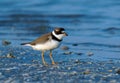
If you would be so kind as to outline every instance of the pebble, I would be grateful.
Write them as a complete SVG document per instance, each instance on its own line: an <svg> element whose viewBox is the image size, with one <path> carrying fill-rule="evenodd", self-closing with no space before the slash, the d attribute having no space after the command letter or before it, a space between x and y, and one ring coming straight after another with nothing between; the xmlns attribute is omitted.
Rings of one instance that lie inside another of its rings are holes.
<svg viewBox="0 0 120 83"><path fill-rule="evenodd" d="M77 72L75 71L73 71L69 73L71 75L69 76L77 75Z"/></svg>
<svg viewBox="0 0 120 83"><path fill-rule="evenodd" d="M0 77L2 74L2 72L0 72Z"/></svg>
<svg viewBox="0 0 120 83"><path fill-rule="evenodd" d="M66 69L70 70L73 68L69 67Z"/></svg>
<svg viewBox="0 0 120 83"><path fill-rule="evenodd" d="M69 55L73 53L71 51L67 51L63 53L66 55Z"/></svg>
<svg viewBox="0 0 120 83"><path fill-rule="evenodd" d="M80 60L77 59L77 61L76 59L74 63L80 63Z"/></svg>
<svg viewBox="0 0 120 83"><path fill-rule="evenodd" d="M71 44L74 46L78 46L78 44L76 42L75 44Z"/></svg>
<svg viewBox="0 0 120 83"><path fill-rule="evenodd" d="M62 46L61 49L64 50L69 50L69 47L67 46Z"/></svg>
<svg viewBox="0 0 120 83"><path fill-rule="evenodd" d="M12 53L8 53L6 57L9 58L15 58L15 57Z"/></svg>
<svg viewBox="0 0 120 83"><path fill-rule="evenodd" d="M118 74L120 74L120 69L119 69L115 72Z"/></svg>
<svg viewBox="0 0 120 83"><path fill-rule="evenodd" d="M75 53L78 55L82 55L84 53L77 52L79 53Z"/></svg>
<svg viewBox="0 0 120 83"><path fill-rule="evenodd" d="M33 63L38 63L40 61L36 60L32 60Z"/></svg>
<svg viewBox="0 0 120 83"><path fill-rule="evenodd" d="M83 73L83 74L87 75L85 74L90 74L90 70L88 69L86 69Z"/></svg>
<svg viewBox="0 0 120 83"><path fill-rule="evenodd" d="M108 72L112 72L114 70L108 70Z"/></svg>
<svg viewBox="0 0 120 83"><path fill-rule="evenodd" d="M111 80L110 83L117 83L117 81L115 80Z"/></svg>
<svg viewBox="0 0 120 83"><path fill-rule="evenodd" d="M6 40L2 40L2 45L6 46L11 44L11 42Z"/></svg>
<svg viewBox="0 0 120 83"><path fill-rule="evenodd" d="M95 54L92 52L88 52L87 55L89 56L93 56Z"/></svg>

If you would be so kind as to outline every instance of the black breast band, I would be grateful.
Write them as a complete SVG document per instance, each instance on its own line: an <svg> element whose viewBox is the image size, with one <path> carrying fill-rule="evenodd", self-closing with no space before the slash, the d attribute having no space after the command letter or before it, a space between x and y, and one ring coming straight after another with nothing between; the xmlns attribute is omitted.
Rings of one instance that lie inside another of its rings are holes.
<svg viewBox="0 0 120 83"><path fill-rule="evenodd" d="M55 41L61 42L63 40L61 40L56 37L51 33L52 37L52 39L57 40Z"/></svg>

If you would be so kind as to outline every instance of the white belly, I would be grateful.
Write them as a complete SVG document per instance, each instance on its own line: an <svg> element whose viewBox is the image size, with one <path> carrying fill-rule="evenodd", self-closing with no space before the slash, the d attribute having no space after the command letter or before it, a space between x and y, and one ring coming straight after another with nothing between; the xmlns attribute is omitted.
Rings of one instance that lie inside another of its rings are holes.
<svg viewBox="0 0 120 83"><path fill-rule="evenodd" d="M51 50L57 48L59 46L60 42L52 40L43 44L37 44L34 46L32 46L33 49L38 50Z"/></svg>

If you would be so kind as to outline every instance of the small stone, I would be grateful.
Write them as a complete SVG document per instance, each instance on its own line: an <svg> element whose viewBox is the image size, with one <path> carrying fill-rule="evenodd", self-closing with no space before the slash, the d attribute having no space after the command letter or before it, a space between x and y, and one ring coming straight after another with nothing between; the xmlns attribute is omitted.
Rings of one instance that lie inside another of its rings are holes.
<svg viewBox="0 0 120 83"><path fill-rule="evenodd" d="M37 63L38 63L38 60L32 60L32 62Z"/></svg>
<svg viewBox="0 0 120 83"><path fill-rule="evenodd" d="M11 44L11 42L6 40L2 40L2 45L6 46Z"/></svg>
<svg viewBox="0 0 120 83"><path fill-rule="evenodd" d="M86 74L84 75L89 74L90 74L90 70L88 69L84 71L83 74Z"/></svg>
<svg viewBox="0 0 120 83"><path fill-rule="evenodd" d="M70 72L70 74L71 76L76 75L77 75L77 72L75 71L74 71Z"/></svg>
<svg viewBox="0 0 120 83"><path fill-rule="evenodd" d="M64 50L69 50L69 47L67 46L62 46L61 49Z"/></svg>
<svg viewBox="0 0 120 83"><path fill-rule="evenodd" d="M72 54L72 52L68 51L64 52L65 56L66 55Z"/></svg>
<svg viewBox="0 0 120 83"><path fill-rule="evenodd" d="M120 69L119 69L115 72L118 74L120 74Z"/></svg>
<svg viewBox="0 0 120 83"><path fill-rule="evenodd" d="M93 56L95 54L92 52L88 52L87 55L89 56Z"/></svg>
<svg viewBox="0 0 120 83"><path fill-rule="evenodd" d="M0 72L0 77L2 74L2 72Z"/></svg>
<svg viewBox="0 0 120 83"><path fill-rule="evenodd" d="M114 70L108 70L108 72L112 72Z"/></svg>
<svg viewBox="0 0 120 83"><path fill-rule="evenodd" d="M80 60L75 60L74 64L75 63L80 63Z"/></svg>
<svg viewBox="0 0 120 83"><path fill-rule="evenodd" d="M92 64L92 62L87 62L88 64Z"/></svg>
<svg viewBox="0 0 120 83"><path fill-rule="evenodd" d="M110 83L117 83L117 81L115 80L111 80Z"/></svg>
<svg viewBox="0 0 120 83"><path fill-rule="evenodd" d="M79 53L75 53L78 55L82 55L84 53L77 52Z"/></svg>
<svg viewBox="0 0 120 83"><path fill-rule="evenodd" d="M15 58L15 57L12 53L8 53L6 57L9 58Z"/></svg>
<svg viewBox="0 0 120 83"><path fill-rule="evenodd" d="M66 68L69 70L71 70L71 67Z"/></svg>
<svg viewBox="0 0 120 83"><path fill-rule="evenodd" d="M78 46L78 44L76 42L75 44L71 44L74 46Z"/></svg>

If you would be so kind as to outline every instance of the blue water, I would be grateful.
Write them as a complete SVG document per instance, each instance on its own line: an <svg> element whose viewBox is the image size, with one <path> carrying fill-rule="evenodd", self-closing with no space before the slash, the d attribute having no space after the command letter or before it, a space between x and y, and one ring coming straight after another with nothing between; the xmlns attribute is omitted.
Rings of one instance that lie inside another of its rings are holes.
<svg viewBox="0 0 120 83"><path fill-rule="evenodd" d="M97 60L102 60L106 59L119 60L120 58L120 29L120 1L118 0L94 0L96 1L90 0L0 0L0 40L7 40L12 42L11 46L17 46L23 48L25 48L19 45L22 42L26 42L31 41L38 37L42 34L53 30L53 28L57 26L64 27L68 33L69 35L68 37L64 38L63 45L68 46L73 53L71 58L79 58L83 57L86 58L91 58ZM75 53L80 53L78 52L83 53L83 56L75 56L74 57ZM88 57L87 53L91 52L94 53L94 56ZM77 46L73 46L73 44L77 44ZM57 49L57 51L59 50L61 49Z"/></svg>

